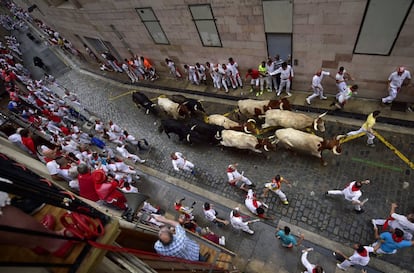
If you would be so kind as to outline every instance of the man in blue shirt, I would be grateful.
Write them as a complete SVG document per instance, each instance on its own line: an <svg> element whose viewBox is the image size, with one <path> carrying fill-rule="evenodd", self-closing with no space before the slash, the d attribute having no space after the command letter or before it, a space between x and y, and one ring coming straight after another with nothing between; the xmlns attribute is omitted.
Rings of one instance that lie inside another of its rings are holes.
<svg viewBox="0 0 414 273"><path fill-rule="evenodd" d="M284 229L278 228L278 230L275 236L282 241L282 245L283 247L292 248L293 246L297 246L300 245L304 238L304 237L302 234L300 237L299 242L297 242L295 237L294 236L290 234L290 228L287 226L285 226Z"/></svg>
<svg viewBox="0 0 414 273"><path fill-rule="evenodd" d="M397 251L399 249L412 246L414 243L414 241L405 240L403 239L404 233L401 229L397 228L394 231L390 232L384 232L379 235L378 232L378 228L374 226L375 238L379 240L373 244L374 249L374 253L375 252L379 254L395 254Z"/></svg>
<svg viewBox="0 0 414 273"><path fill-rule="evenodd" d="M202 262L208 261L209 253L203 256L200 252L200 246L194 241L188 238L184 229L177 221L167 219L163 216L154 214L152 215L156 221L164 223L171 226L176 230L174 234L169 227L165 226L161 227L158 235L159 239L155 244L154 248L159 255L168 256L180 258L192 261L204 261Z"/></svg>

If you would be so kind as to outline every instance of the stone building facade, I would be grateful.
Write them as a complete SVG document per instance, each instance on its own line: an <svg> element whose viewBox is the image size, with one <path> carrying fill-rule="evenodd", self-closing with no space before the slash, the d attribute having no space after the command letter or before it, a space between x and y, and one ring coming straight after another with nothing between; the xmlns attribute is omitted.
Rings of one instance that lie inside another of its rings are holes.
<svg viewBox="0 0 414 273"><path fill-rule="evenodd" d="M250 67L257 68L260 62L277 53L285 60L289 54L295 71L294 89L308 90L314 72L321 67L334 75L339 66L344 66L354 78L354 82L360 86L359 96L378 99L387 93L386 81L391 72L402 64L414 74L414 21L413 0L276 0L272 1L258 0L139 0L35 0L29 1L17 0L16 3L23 7L35 4L39 7L33 11L32 15L46 22L74 44L78 49L83 50L82 43L86 43L99 54L104 47L113 51L121 58L128 58L133 54L146 56L154 63L158 70L166 70L164 59L169 56L179 65L198 62L226 63L229 56L233 57L239 64L243 74ZM399 100L414 101L414 86L403 87ZM333 79L325 79L324 84L327 93L335 94L335 85Z"/></svg>

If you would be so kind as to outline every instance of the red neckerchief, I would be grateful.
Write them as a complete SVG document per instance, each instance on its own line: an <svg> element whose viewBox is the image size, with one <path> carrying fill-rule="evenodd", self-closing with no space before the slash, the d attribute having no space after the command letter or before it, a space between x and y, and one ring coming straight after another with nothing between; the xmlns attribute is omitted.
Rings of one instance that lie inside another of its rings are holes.
<svg viewBox="0 0 414 273"><path fill-rule="evenodd" d="M358 252L359 255L363 257L367 257L368 255L368 253L366 249L364 248L365 249L361 252Z"/></svg>
<svg viewBox="0 0 414 273"><path fill-rule="evenodd" d="M236 171L232 168L227 168L227 172L230 173Z"/></svg>
<svg viewBox="0 0 414 273"><path fill-rule="evenodd" d="M356 183L352 186L351 190L354 192L355 191L359 191L360 189L360 187L358 187L357 188Z"/></svg>
<svg viewBox="0 0 414 273"><path fill-rule="evenodd" d="M403 241L403 237L397 237L396 234L392 234L392 237L394 241L398 243L402 241Z"/></svg>
<svg viewBox="0 0 414 273"><path fill-rule="evenodd" d="M252 202L254 207L257 208L259 207L257 202L256 198L253 198Z"/></svg>
<svg viewBox="0 0 414 273"><path fill-rule="evenodd" d="M390 217L387 218L383 226L382 230L387 230L388 229L389 221L396 220L390 216Z"/></svg>

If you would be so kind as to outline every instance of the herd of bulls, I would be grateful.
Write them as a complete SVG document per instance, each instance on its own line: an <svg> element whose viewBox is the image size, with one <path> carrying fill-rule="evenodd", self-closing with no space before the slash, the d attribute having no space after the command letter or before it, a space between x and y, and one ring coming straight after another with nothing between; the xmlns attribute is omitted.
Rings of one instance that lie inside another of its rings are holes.
<svg viewBox="0 0 414 273"><path fill-rule="evenodd" d="M132 97L137 106L145 109L147 114L151 113L155 115L165 114L170 118L162 118L159 133L165 132L169 138L171 133L176 134L180 140L193 144L220 144L224 146L250 150L260 153L263 151L276 150L276 145L291 150L318 157L325 166L326 164L322 157L322 151L328 149L338 156L341 152L340 141L341 135L331 139L325 139L316 135L302 131L310 128L315 131L325 132L325 125L322 118L326 113L314 118L304 114L293 112L289 101L285 98L278 100L254 100L250 99L238 100L237 120L245 119L245 122L235 122L224 115L218 114L207 115L200 101L179 95L172 95L169 99L164 96L157 97L157 105L141 92L134 92ZM268 132L275 132L269 136L263 136ZM262 123L260 131L258 123Z"/></svg>

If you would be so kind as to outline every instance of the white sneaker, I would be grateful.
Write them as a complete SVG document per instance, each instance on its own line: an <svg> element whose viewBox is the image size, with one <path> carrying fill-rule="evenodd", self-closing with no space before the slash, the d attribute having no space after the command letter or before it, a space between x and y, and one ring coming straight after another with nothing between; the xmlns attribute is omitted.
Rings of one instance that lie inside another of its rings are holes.
<svg viewBox="0 0 414 273"><path fill-rule="evenodd" d="M140 163L145 163L147 161L145 160L140 160Z"/></svg>
<svg viewBox="0 0 414 273"><path fill-rule="evenodd" d="M309 248L302 250L302 253L309 252L315 250L312 248Z"/></svg>
<svg viewBox="0 0 414 273"><path fill-rule="evenodd" d="M254 235L254 231L253 230L250 230L246 231L246 232L252 235L253 233Z"/></svg>
<svg viewBox="0 0 414 273"><path fill-rule="evenodd" d="M291 93L287 93L287 97L291 97L293 95Z"/></svg>
<svg viewBox="0 0 414 273"><path fill-rule="evenodd" d="M324 96L323 96L321 97L320 98L320 99L325 100L328 98Z"/></svg>
<svg viewBox="0 0 414 273"><path fill-rule="evenodd" d="M309 106L311 103L309 98L306 98L306 101Z"/></svg>
<svg viewBox="0 0 414 273"><path fill-rule="evenodd" d="M277 96L280 96L280 92L277 92Z"/></svg>
<svg viewBox="0 0 414 273"><path fill-rule="evenodd" d="M222 235L219 239L219 244L223 246L225 246L225 237L223 236Z"/></svg>
<svg viewBox="0 0 414 273"><path fill-rule="evenodd" d="M337 267L342 270L345 271L346 269L347 268L343 268L340 264L337 264Z"/></svg>

